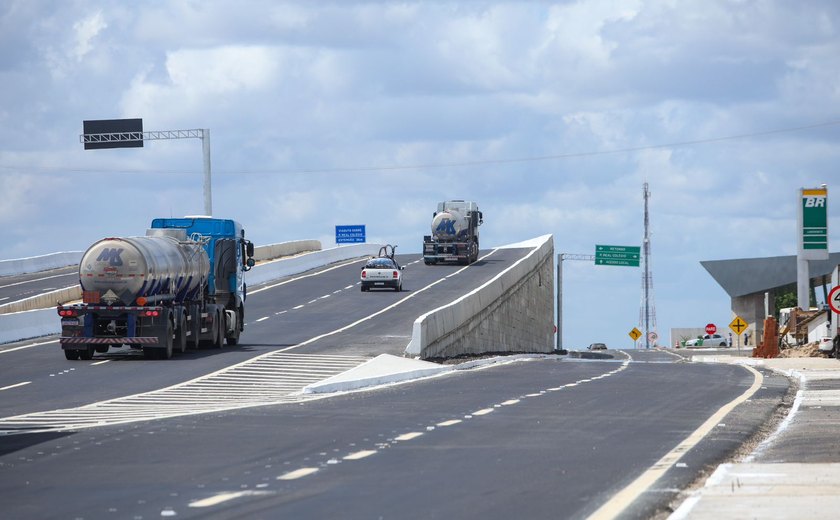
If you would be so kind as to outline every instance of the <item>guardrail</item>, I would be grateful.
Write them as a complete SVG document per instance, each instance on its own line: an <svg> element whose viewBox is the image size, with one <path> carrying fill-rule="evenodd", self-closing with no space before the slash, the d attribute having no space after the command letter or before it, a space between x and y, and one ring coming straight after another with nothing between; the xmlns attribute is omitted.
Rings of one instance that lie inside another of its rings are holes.
<svg viewBox="0 0 840 520"><path fill-rule="evenodd" d="M475 290L450 303L420 316L413 324L412 338L404 353L409 356L419 356L422 360L472 354L511 352L552 353L553 315L553 235L545 235L533 240L533 250L501 273Z"/></svg>

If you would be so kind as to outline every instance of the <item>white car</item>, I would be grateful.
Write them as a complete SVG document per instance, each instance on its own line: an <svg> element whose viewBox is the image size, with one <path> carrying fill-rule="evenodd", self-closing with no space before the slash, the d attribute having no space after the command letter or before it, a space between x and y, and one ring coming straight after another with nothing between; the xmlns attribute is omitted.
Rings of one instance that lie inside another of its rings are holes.
<svg viewBox="0 0 840 520"><path fill-rule="evenodd" d="M727 347L727 339L719 334L705 334L704 336L689 340L685 342L685 346L688 347L704 346L709 347Z"/></svg>
<svg viewBox="0 0 840 520"><path fill-rule="evenodd" d="M361 274L361 291L365 292L373 288L392 288L398 292L402 290L402 272L405 266L400 266L394 259L388 256L380 256L369 260L362 269Z"/></svg>

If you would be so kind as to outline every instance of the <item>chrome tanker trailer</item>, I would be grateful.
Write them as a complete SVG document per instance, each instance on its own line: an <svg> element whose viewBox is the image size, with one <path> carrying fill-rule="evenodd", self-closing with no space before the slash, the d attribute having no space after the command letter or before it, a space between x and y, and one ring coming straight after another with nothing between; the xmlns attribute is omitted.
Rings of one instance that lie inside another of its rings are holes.
<svg viewBox="0 0 840 520"><path fill-rule="evenodd" d="M83 303L58 306L62 327L61 346L68 360L91 359L95 352L107 352L111 347L122 346L141 348L147 358L170 358L174 351L183 352L187 346L237 344L244 327L245 286L242 274L253 265L253 244L244 238L242 227L236 221L199 217L188 217L180 219L155 219L144 237L105 238L95 243L85 252L78 268L83 297Z"/></svg>
<svg viewBox="0 0 840 520"><path fill-rule="evenodd" d="M483 216L476 203L462 200L451 200L439 203L431 224L431 235L424 236L423 252L424 262L428 265L440 262L453 261L465 264L469 264L478 260L479 244L479 232L478 228L483 222Z"/></svg>

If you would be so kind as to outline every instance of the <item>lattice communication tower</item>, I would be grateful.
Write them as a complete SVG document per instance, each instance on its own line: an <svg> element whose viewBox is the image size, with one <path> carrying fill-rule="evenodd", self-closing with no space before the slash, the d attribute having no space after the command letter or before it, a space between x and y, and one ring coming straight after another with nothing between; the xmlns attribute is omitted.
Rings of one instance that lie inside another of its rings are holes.
<svg viewBox="0 0 840 520"><path fill-rule="evenodd" d="M643 186L644 208L644 238L642 256L642 290L639 321L639 326L644 332L644 338L645 348L650 348L656 345L658 338L658 334L656 330L656 315L654 299L652 271L651 264L651 243L650 234L649 201L650 195L648 183L646 181Z"/></svg>

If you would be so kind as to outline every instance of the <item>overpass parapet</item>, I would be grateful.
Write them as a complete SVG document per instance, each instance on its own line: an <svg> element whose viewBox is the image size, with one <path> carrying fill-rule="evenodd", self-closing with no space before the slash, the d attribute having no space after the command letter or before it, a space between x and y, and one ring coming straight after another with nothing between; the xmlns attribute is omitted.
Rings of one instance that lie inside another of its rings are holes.
<svg viewBox="0 0 840 520"><path fill-rule="evenodd" d="M408 356L430 359L496 353L549 353L553 351L553 319L554 271L553 266L554 248L552 235L545 235L533 240L532 251L482 286L450 303L420 316L413 324L412 338L404 353Z"/></svg>

